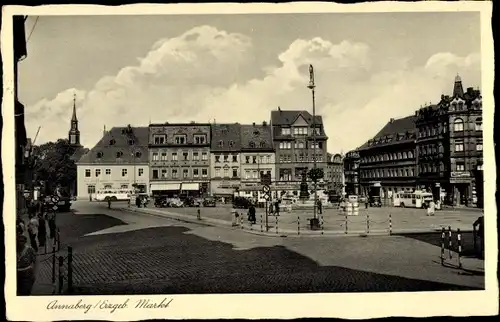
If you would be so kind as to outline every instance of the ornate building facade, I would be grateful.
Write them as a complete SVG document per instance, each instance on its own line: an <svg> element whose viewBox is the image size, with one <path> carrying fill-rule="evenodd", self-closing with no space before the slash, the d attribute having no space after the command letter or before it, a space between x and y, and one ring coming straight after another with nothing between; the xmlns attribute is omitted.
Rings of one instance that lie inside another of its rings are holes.
<svg viewBox="0 0 500 322"><path fill-rule="evenodd" d="M163 124L153 124L149 125L149 154L150 176L150 186L152 194L160 194L170 196L177 196L181 195L198 196L209 194L210 190L209 186L210 180L210 153L211 131L210 124L192 123L183 124L181 123L171 124L167 123Z"/></svg>

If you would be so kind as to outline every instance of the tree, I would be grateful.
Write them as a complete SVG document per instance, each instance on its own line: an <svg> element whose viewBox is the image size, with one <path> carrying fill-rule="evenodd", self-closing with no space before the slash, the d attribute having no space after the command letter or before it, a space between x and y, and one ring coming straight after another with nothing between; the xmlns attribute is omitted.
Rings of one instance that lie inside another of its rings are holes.
<svg viewBox="0 0 500 322"><path fill-rule="evenodd" d="M324 172L322 168L315 168L317 169L311 168L308 173L308 177L315 183L321 179L325 178L324 177Z"/></svg>
<svg viewBox="0 0 500 322"><path fill-rule="evenodd" d="M59 141L46 143L39 146L34 146L31 157L31 167L33 168L34 180L38 182L44 181L44 188L42 192L49 194L53 193L57 186L61 186L65 190L70 189L76 180L77 170L75 162L72 157L76 150L76 148L70 145L68 140L62 139L57 140Z"/></svg>

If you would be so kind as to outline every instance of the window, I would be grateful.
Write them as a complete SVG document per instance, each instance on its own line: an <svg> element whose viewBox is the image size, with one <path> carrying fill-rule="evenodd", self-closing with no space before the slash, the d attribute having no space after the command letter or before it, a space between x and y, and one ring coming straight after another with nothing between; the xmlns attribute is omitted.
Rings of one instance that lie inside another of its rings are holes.
<svg viewBox="0 0 500 322"><path fill-rule="evenodd" d="M187 152L183 152L183 161L189 161L189 153Z"/></svg>
<svg viewBox="0 0 500 322"><path fill-rule="evenodd" d="M412 151L408 151L408 158L413 158L413 154Z"/></svg>
<svg viewBox="0 0 500 322"><path fill-rule="evenodd" d="M97 158L102 158L103 154L102 152L98 152L97 154Z"/></svg>
<svg viewBox="0 0 500 322"><path fill-rule="evenodd" d="M252 156L253 163L256 164L257 162L257 156Z"/></svg>
<svg viewBox="0 0 500 322"><path fill-rule="evenodd" d="M263 140L260 144L261 149L262 148L265 148L266 146L266 144Z"/></svg>
<svg viewBox="0 0 500 322"><path fill-rule="evenodd" d="M198 176L199 178L199 169L193 169L193 177L197 178Z"/></svg>
<svg viewBox="0 0 500 322"><path fill-rule="evenodd" d="M178 145L186 144L186 135L176 135L175 134L174 139L175 144L180 144Z"/></svg>
<svg viewBox="0 0 500 322"><path fill-rule="evenodd" d="M111 175L111 169L105 169L105 174L107 175Z"/></svg>
<svg viewBox="0 0 500 322"><path fill-rule="evenodd" d="M229 169L225 168L224 171L224 177L229 177Z"/></svg>
<svg viewBox="0 0 500 322"><path fill-rule="evenodd" d="M220 163L220 155L216 155L215 157L215 161L216 163Z"/></svg>
<svg viewBox="0 0 500 322"><path fill-rule="evenodd" d="M295 144L295 148L302 149L306 148L305 147L304 142L298 142Z"/></svg>
<svg viewBox="0 0 500 322"><path fill-rule="evenodd" d="M87 188L88 194L95 194L95 186L93 185L88 185Z"/></svg>
<svg viewBox="0 0 500 322"><path fill-rule="evenodd" d="M255 143L252 141L249 142L249 147L251 148L255 148Z"/></svg>
<svg viewBox="0 0 500 322"><path fill-rule="evenodd" d="M457 163L456 166L456 170L459 171L465 171L465 164L461 163Z"/></svg>
<svg viewBox="0 0 500 322"><path fill-rule="evenodd" d="M189 174L189 169L183 169L183 178L188 178Z"/></svg>
<svg viewBox="0 0 500 322"><path fill-rule="evenodd" d="M315 149L313 148L319 149L320 147L319 148L319 144L317 141L314 145L314 143L311 143L311 149Z"/></svg>
<svg viewBox="0 0 500 322"><path fill-rule="evenodd" d="M220 168L215 168L215 177L220 177Z"/></svg>
<svg viewBox="0 0 500 322"><path fill-rule="evenodd" d="M477 166L477 170L483 170L483 164L478 164Z"/></svg>
<svg viewBox="0 0 500 322"><path fill-rule="evenodd" d="M462 119L458 118L456 120L455 118L454 125L454 131L464 131L464 123Z"/></svg>
<svg viewBox="0 0 500 322"><path fill-rule="evenodd" d="M128 140L128 142L129 145L134 145L135 143L136 142L132 139Z"/></svg>
<svg viewBox="0 0 500 322"><path fill-rule="evenodd" d="M247 164L250 163L250 156L245 156L245 159Z"/></svg>
<svg viewBox="0 0 500 322"><path fill-rule="evenodd" d="M282 128L282 135L290 135L291 133L290 128Z"/></svg>
<svg viewBox="0 0 500 322"><path fill-rule="evenodd" d="M251 174L249 170L245 170L245 179L250 179Z"/></svg>
<svg viewBox="0 0 500 322"><path fill-rule="evenodd" d="M167 169L161 169L161 178L167 178Z"/></svg>
<svg viewBox="0 0 500 322"><path fill-rule="evenodd" d="M455 141L455 151L458 152L463 152L464 150L464 145L463 141Z"/></svg>
<svg viewBox="0 0 500 322"><path fill-rule="evenodd" d="M172 154L172 161L177 161L178 160L177 155L176 151L175 153L174 151Z"/></svg>
<svg viewBox="0 0 500 322"><path fill-rule="evenodd" d="M153 161L158 161L159 159L159 154L157 153L153 153L152 157Z"/></svg>
<svg viewBox="0 0 500 322"><path fill-rule="evenodd" d="M154 144L165 144L166 140L166 136L164 135L153 135L153 140Z"/></svg>
<svg viewBox="0 0 500 322"><path fill-rule="evenodd" d="M120 151L116 153L116 158L121 158L123 156L123 152Z"/></svg>
<svg viewBox="0 0 500 322"><path fill-rule="evenodd" d="M194 140L195 144L206 144L206 135L194 135Z"/></svg>
<svg viewBox="0 0 500 322"><path fill-rule="evenodd" d="M399 159L403 158L402 157L402 156L401 152L398 152L397 157Z"/></svg>
<svg viewBox="0 0 500 322"><path fill-rule="evenodd" d="M258 179L258 171L257 170L253 170L252 173L252 179Z"/></svg>
<svg viewBox="0 0 500 322"><path fill-rule="evenodd" d="M475 125L475 129L476 131L480 131L484 130L482 128L482 118L478 118L476 121Z"/></svg>
<svg viewBox="0 0 500 322"><path fill-rule="evenodd" d="M123 184L119 187L122 189L126 189L125 190L129 188L129 185L127 184Z"/></svg>
<svg viewBox="0 0 500 322"><path fill-rule="evenodd" d="M112 138L109 142L109 145L115 145L116 143L117 142L113 139Z"/></svg>
<svg viewBox="0 0 500 322"><path fill-rule="evenodd" d="M199 159L199 153L197 152L193 152L193 159L194 161L198 161Z"/></svg>
<svg viewBox="0 0 500 322"><path fill-rule="evenodd" d="M234 177L238 177L238 169L237 168L233 168L232 171L232 176Z"/></svg>
<svg viewBox="0 0 500 322"><path fill-rule="evenodd" d="M403 152L403 159L407 159L408 157L407 152Z"/></svg>
<svg viewBox="0 0 500 322"><path fill-rule="evenodd" d="M122 177L126 177L128 172L127 169L122 169Z"/></svg>
<svg viewBox="0 0 500 322"><path fill-rule="evenodd" d="M208 175L208 169L202 169L202 177L207 177Z"/></svg>
<svg viewBox="0 0 500 322"><path fill-rule="evenodd" d="M291 142L280 142L280 149L291 149L292 147L292 146Z"/></svg>
<svg viewBox="0 0 500 322"><path fill-rule="evenodd" d="M138 175L139 177L143 176L144 170L145 169L139 168L138 171Z"/></svg>
<svg viewBox="0 0 500 322"><path fill-rule="evenodd" d="M86 169L85 172L85 177L91 177L91 170L90 169Z"/></svg>
<svg viewBox="0 0 500 322"><path fill-rule="evenodd" d="M101 169L95 169L95 176L98 177L99 177L101 173Z"/></svg>
<svg viewBox="0 0 500 322"><path fill-rule="evenodd" d="M321 129L317 127L315 129L315 135L321 135Z"/></svg>
<svg viewBox="0 0 500 322"><path fill-rule="evenodd" d="M162 152L161 155L161 161L167 161L167 153L166 152Z"/></svg>
<svg viewBox="0 0 500 322"><path fill-rule="evenodd" d="M228 160L229 156L227 155L225 155L223 156L224 162L228 162Z"/></svg>
<svg viewBox="0 0 500 322"><path fill-rule="evenodd" d="M307 135L308 131L307 132L307 127L295 127L293 130L294 135Z"/></svg>
<svg viewBox="0 0 500 322"><path fill-rule="evenodd" d="M271 163L271 157L272 156L268 155L266 157L266 163L269 163L267 164Z"/></svg>
<svg viewBox="0 0 500 322"><path fill-rule="evenodd" d="M476 144L476 151L483 151L483 143L481 139L479 142L479 139Z"/></svg>
<svg viewBox="0 0 500 322"><path fill-rule="evenodd" d="M178 177L178 171L177 169L173 169L171 170L172 174L172 178L174 178L174 179Z"/></svg>
<svg viewBox="0 0 500 322"><path fill-rule="evenodd" d="M233 147L234 145L234 141L229 141L228 145L229 143L229 147Z"/></svg>
<svg viewBox="0 0 500 322"><path fill-rule="evenodd" d="M159 170L155 169L154 168L152 178L154 179L158 179L158 171Z"/></svg>
<svg viewBox="0 0 500 322"><path fill-rule="evenodd" d="M265 163L265 159L264 156L261 155L259 158L260 160L259 161L261 164Z"/></svg>
<svg viewBox="0 0 500 322"><path fill-rule="evenodd" d="M224 143L221 139L218 143L218 147L222 148L224 145Z"/></svg>
<svg viewBox="0 0 500 322"><path fill-rule="evenodd" d="M238 160L237 155L232 155L232 162L238 162Z"/></svg>
<svg viewBox="0 0 500 322"><path fill-rule="evenodd" d="M136 152L135 155L136 158L140 158L142 155L142 153L140 152Z"/></svg>
<svg viewBox="0 0 500 322"><path fill-rule="evenodd" d="M203 152L202 155L202 160L204 161L208 160L208 154L205 152Z"/></svg>

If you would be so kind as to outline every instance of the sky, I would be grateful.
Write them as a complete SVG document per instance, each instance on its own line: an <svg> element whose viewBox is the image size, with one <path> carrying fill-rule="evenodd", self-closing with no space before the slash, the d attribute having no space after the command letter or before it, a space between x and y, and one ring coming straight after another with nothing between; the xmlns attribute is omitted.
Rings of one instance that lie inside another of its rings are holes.
<svg viewBox="0 0 500 322"><path fill-rule="evenodd" d="M19 64L19 99L26 105L26 125L29 137L34 137L38 127L42 126L36 144L68 137L75 93L81 141L84 146L92 148L102 136L104 126L146 126L150 123L176 122L259 123L269 120L271 110L312 110L312 95L307 86L309 80L308 65L314 65L316 86L316 113L322 115L328 139L328 153L348 152L374 136L390 119L411 115L423 105L438 102L442 94L451 95L456 74L461 76L464 87L481 88L480 34L479 13L468 12L430 13L367 13L195 15L119 16L51 16L29 17L27 21L28 57Z"/></svg>

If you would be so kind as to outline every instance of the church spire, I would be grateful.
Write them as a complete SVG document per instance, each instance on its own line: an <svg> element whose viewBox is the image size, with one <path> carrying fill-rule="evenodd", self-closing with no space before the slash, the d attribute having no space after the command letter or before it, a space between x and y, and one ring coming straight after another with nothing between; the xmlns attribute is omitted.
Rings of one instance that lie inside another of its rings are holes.
<svg viewBox="0 0 500 322"><path fill-rule="evenodd" d="M455 78L455 80L453 92L453 97L459 96L457 97L463 97L464 93L462 83L461 77L457 74L457 75Z"/></svg>
<svg viewBox="0 0 500 322"><path fill-rule="evenodd" d="M74 94L73 99L73 112L71 120L71 126L69 132L69 143L72 145L76 146L80 146L80 132L78 128L78 120L76 114L76 94Z"/></svg>
<svg viewBox="0 0 500 322"><path fill-rule="evenodd" d="M76 114L76 93L74 93L73 98L73 112L71 121L74 122L78 122Z"/></svg>

